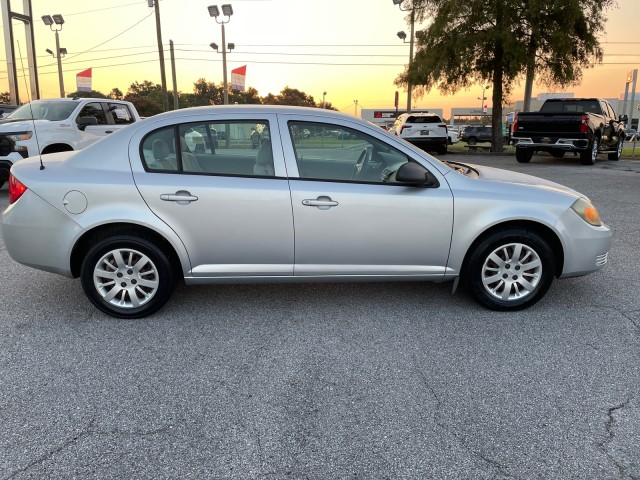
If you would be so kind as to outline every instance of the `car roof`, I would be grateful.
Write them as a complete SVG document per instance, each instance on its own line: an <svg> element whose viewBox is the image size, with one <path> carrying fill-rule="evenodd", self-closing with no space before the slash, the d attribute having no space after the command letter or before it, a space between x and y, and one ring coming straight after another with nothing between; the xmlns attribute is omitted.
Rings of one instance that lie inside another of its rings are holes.
<svg viewBox="0 0 640 480"><path fill-rule="evenodd" d="M363 120L357 117L336 111L312 107L276 105L245 104L247 105L220 105L193 107L170 111L158 114L147 118L160 119L168 116L174 118L186 117L196 115L219 114L232 114L236 113L241 114L251 113L270 114L287 114L298 115L302 114L315 115L321 115L328 118L345 119L367 123Z"/></svg>

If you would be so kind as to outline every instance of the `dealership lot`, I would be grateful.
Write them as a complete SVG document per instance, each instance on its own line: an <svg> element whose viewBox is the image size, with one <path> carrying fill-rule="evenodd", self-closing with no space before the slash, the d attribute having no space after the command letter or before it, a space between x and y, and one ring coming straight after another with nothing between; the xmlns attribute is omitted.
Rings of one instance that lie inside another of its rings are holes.
<svg viewBox="0 0 640 480"><path fill-rule="evenodd" d="M512 156L447 155L446 160L479 163L531 174L563 183L590 196L615 234L607 267L587 277L555 281L545 299L526 311L504 314L481 309L464 289L451 296L451 285L412 283L218 286L179 288L165 308L149 318L132 321L115 320L98 312L86 299L78 282L13 263L0 241L2 304L0 311L0 467L0 478L347 478L636 478L640 476L640 272L640 161L601 162L585 167L572 157L559 160L541 154L523 166ZM0 210L7 206L6 186L0 190Z"/></svg>

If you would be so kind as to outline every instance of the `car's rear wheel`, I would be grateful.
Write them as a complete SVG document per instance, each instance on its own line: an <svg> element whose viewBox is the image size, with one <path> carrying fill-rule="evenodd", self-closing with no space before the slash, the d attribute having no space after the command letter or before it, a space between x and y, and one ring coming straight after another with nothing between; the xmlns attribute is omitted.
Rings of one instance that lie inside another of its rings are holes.
<svg viewBox="0 0 640 480"><path fill-rule="evenodd" d="M469 137L467 141L468 145L476 145L477 143L477 138L475 137Z"/></svg>
<svg viewBox="0 0 640 480"><path fill-rule="evenodd" d="M437 151L438 154L443 155L447 154L448 148L447 144L444 144L440 146Z"/></svg>
<svg viewBox="0 0 640 480"><path fill-rule="evenodd" d="M533 154L533 150L529 149L520 148L516 148L516 160L520 163L529 163L532 158Z"/></svg>
<svg viewBox="0 0 640 480"><path fill-rule="evenodd" d="M175 276L167 255L155 245L145 239L132 235L117 235L105 239L94 245L85 256L81 268L81 283L86 295L97 308L110 315L120 318L139 318L152 314L163 306L169 299L175 285Z"/></svg>
<svg viewBox="0 0 640 480"><path fill-rule="evenodd" d="M616 161L620 160L622 152L623 146L624 141L622 136L620 136L616 146L616 151L608 154L608 159L611 160Z"/></svg>
<svg viewBox="0 0 640 480"><path fill-rule="evenodd" d="M590 147L580 153L580 160L583 165L594 165L596 162L598 153L599 143L599 137L595 136L592 143Z"/></svg>
<svg viewBox="0 0 640 480"><path fill-rule="evenodd" d="M474 250L469 260L465 274L473 296L481 304L490 309L503 311L525 309L541 299L549 288L553 280L555 260L551 247L540 235L532 231L520 229L511 229L492 234L481 242Z"/></svg>

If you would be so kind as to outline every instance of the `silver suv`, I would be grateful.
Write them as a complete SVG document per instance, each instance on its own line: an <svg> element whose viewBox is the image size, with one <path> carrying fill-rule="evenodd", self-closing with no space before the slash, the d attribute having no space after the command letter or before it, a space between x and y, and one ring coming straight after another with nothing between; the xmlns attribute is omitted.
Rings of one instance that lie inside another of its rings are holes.
<svg viewBox="0 0 640 480"><path fill-rule="evenodd" d="M390 130L394 134L406 140L424 150L434 150L440 154L447 154L448 134L447 127L438 114L426 113L406 113L399 115Z"/></svg>

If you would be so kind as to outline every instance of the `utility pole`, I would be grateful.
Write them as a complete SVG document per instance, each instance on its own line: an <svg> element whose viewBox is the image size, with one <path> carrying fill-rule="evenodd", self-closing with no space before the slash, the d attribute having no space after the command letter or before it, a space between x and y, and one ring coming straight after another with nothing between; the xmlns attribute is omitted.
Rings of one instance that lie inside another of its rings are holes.
<svg viewBox="0 0 640 480"><path fill-rule="evenodd" d="M174 49L174 45L172 40L170 40L170 54L172 74L173 92L174 99L173 104L174 110L177 110L179 108L178 103L178 96L176 76L175 60Z"/></svg>
<svg viewBox="0 0 640 480"><path fill-rule="evenodd" d="M161 30L160 14L159 3L160 0L148 0L149 7L155 7L155 12L156 28L159 57L161 73L161 81L163 100L163 107L164 111L168 111L168 100L166 80L165 70L165 66L163 48Z"/></svg>

